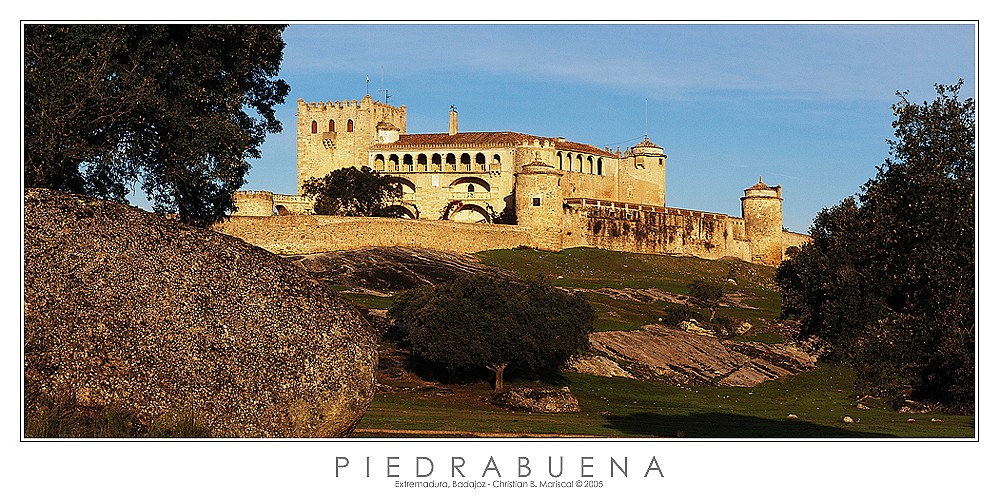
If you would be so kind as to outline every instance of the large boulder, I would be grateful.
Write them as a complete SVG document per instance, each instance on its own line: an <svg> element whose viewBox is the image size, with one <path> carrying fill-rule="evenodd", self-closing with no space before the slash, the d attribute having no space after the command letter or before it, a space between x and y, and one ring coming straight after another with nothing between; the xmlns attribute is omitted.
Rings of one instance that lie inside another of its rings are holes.
<svg viewBox="0 0 1000 503"><path fill-rule="evenodd" d="M374 332L356 310L290 262L230 236L188 226L129 206L46 190L28 189L24 196L24 363L25 411L29 419L62 400L76 407L121 409L146 426L187 412L217 437L328 437L349 434L374 398L377 357Z"/></svg>
<svg viewBox="0 0 1000 503"><path fill-rule="evenodd" d="M557 389L515 388L498 392L492 396L491 401L494 405L515 411L528 412L557 413L565 413L580 412L580 407L577 399L568 387Z"/></svg>

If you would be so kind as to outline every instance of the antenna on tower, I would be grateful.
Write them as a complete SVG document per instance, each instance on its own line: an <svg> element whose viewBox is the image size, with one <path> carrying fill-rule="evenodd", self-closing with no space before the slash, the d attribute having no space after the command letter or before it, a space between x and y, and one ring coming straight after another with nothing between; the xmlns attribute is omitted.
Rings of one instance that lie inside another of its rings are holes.
<svg viewBox="0 0 1000 503"><path fill-rule="evenodd" d="M389 98L392 96L388 92L384 85L384 68L381 71L381 85L379 91L384 97L384 103L387 104L389 103Z"/></svg>
<svg viewBox="0 0 1000 503"><path fill-rule="evenodd" d="M645 131L644 135L648 140L648 99L646 99L645 102Z"/></svg>

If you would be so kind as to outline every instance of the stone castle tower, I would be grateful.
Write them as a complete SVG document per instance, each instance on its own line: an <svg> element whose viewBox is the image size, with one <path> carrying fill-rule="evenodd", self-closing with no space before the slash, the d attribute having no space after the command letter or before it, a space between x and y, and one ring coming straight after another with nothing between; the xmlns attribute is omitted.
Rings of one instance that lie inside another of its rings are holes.
<svg viewBox="0 0 1000 503"><path fill-rule="evenodd" d="M319 178L328 174L332 167L360 167L369 165L368 148L376 143L390 143L406 132L406 106L395 107L375 101L367 94L362 100L340 101L321 103L306 103L303 99L298 100L297 127L298 191L301 196L304 182L310 178Z"/></svg>
<svg viewBox="0 0 1000 503"><path fill-rule="evenodd" d="M746 236L750 243L751 261L756 263L777 264L781 262L783 254L783 239L781 186L769 186L764 184L761 177L758 183L744 190L745 196L741 198L742 215L745 223Z"/></svg>
<svg viewBox="0 0 1000 503"><path fill-rule="evenodd" d="M624 163L632 168L624 170L620 173L621 183L621 189L629 200L636 194L642 194L649 204L665 205L665 194L666 156L662 148L645 137L643 141L631 148L626 157L631 163Z"/></svg>

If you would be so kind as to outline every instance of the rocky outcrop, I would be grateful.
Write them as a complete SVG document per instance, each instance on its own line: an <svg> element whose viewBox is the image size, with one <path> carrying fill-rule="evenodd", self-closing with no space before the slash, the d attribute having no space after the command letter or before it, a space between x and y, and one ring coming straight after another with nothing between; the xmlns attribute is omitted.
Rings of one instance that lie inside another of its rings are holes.
<svg viewBox="0 0 1000 503"><path fill-rule="evenodd" d="M419 248L385 247L290 256L284 257L306 270L316 278L331 285L349 288L357 292L380 294L392 294L409 289L453 280L456 276L470 274L486 274L497 277L516 278L515 274L509 271L484 265L473 257L466 255Z"/></svg>
<svg viewBox="0 0 1000 503"><path fill-rule="evenodd" d="M569 389L564 387L559 389L516 388L502 391L493 395L490 401L497 406L516 411L527 412L554 413L565 413L580 412L579 402Z"/></svg>
<svg viewBox="0 0 1000 503"><path fill-rule="evenodd" d="M590 341L599 358L610 358L636 378L651 378L687 384L751 387L766 381L808 371L815 367L816 358L794 344L769 344L753 342L736 342L707 335L689 332L660 325L648 325L639 330L602 332L590 334ZM589 373L585 360L574 365L578 371Z"/></svg>
<svg viewBox="0 0 1000 503"><path fill-rule="evenodd" d="M50 191L31 189L24 193L24 383L26 417L39 412L42 404L63 397L79 407L112 407L126 411L146 425L187 410L216 437L328 437L349 434L374 398L377 357L373 330L353 308L297 267L272 254L226 235L191 227L128 206Z"/></svg>

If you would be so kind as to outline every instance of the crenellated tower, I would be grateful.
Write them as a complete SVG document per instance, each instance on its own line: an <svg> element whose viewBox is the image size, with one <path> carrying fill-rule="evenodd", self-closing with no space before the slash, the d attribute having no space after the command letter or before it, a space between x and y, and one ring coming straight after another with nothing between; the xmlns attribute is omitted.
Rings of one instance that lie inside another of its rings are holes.
<svg viewBox="0 0 1000 503"><path fill-rule="evenodd" d="M406 133L406 106L396 107L376 101L367 95L361 100L349 100L320 103L307 103L299 98L297 105L297 158L298 190L300 195L305 181L313 177L320 178L334 170L352 166L360 167L368 164L368 148L375 144Z"/></svg>

